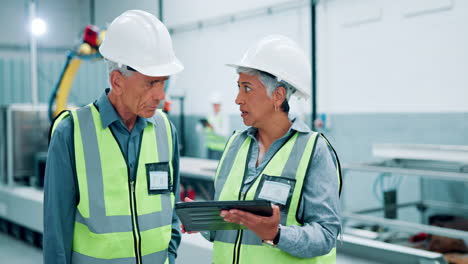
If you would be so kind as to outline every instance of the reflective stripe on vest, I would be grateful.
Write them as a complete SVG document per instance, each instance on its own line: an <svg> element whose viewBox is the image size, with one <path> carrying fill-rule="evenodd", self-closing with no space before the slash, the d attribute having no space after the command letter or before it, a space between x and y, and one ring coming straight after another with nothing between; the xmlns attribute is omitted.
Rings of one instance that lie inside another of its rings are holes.
<svg viewBox="0 0 468 264"><path fill-rule="evenodd" d="M118 143L109 128L103 128L98 110L92 104L70 113L73 117L74 133L75 160L80 199L76 213L74 229L72 263L168 263L167 251L171 236L171 230L174 195L172 191L162 194L148 195L147 171L145 166L156 163L166 164L167 169L171 183L173 182L172 153L172 135L169 121L165 115L158 110L154 117L155 125L148 122L142 134L137 168L136 183L130 183L129 170Z"/></svg>
<svg viewBox="0 0 468 264"><path fill-rule="evenodd" d="M307 169L314 150L315 144L319 134L315 132L305 133L296 132L275 154L266 166L260 175L245 193L242 193L243 179L247 162L247 156L252 138L243 133L236 133L229 140L217 171L215 182L216 193L215 200L257 200L259 183L264 175L282 178L295 186L289 204L289 208L281 211L281 218L280 223L285 226L292 225L303 226L297 219L296 214L298 210L303 184ZM334 248L327 255L307 259L295 257L279 249L262 245L261 239L250 230L246 229L241 231L235 230L216 231L214 246L213 259L215 264L224 263L312 263L317 264L328 263L336 263L336 252ZM219 177L219 175L227 175L227 177Z"/></svg>

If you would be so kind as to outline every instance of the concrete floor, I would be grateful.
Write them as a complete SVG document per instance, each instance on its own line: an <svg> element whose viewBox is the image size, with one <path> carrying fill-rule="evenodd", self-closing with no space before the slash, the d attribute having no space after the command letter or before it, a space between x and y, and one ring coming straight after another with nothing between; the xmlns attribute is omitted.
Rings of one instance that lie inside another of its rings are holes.
<svg viewBox="0 0 468 264"><path fill-rule="evenodd" d="M23 241L16 239L4 233L0 233L0 255L2 260L4 261L8 260L8 263L13 264L43 264L42 251L41 249L32 246L28 244Z"/></svg>
<svg viewBox="0 0 468 264"><path fill-rule="evenodd" d="M0 253L1 259L6 260L11 264L43 264L42 254L42 250L32 246L23 241L19 240L0 232ZM191 236L183 235L183 241L179 249L179 256L176 263L211 263L211 244L200 236L196 235ZM338 254L337 261L338 264L377 264L376 262L372 262L362 259Z"/></svg>

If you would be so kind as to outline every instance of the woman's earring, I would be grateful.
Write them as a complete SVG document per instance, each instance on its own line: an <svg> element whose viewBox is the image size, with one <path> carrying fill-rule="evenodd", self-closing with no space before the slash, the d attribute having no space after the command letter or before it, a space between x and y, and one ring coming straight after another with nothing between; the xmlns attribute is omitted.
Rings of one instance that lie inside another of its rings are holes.
<svg viewBox="0 0 468 264"><path fill-rule="evenodd" d="M278 108L275 104L274 107L275 112L278 111Z"/></svg>

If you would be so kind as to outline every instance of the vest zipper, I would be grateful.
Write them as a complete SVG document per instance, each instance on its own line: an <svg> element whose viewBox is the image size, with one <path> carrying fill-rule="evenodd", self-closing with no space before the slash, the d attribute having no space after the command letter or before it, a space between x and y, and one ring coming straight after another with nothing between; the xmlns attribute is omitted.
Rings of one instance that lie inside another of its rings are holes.
<svg viewBox="0 0 468 264"><path fill-rule="evenodd" d="M243 229L239 229L238 233L234 247L233 258L233 264L239 264L240 262L240 255L241 243L243 235ZM241 192L239 198L239 200L245 200L247 193L248 192Z"/></svg>
<svg viewBox="0 0 468 264"><path fill-rule="evenodd" d="M136 264L142 264L141 247L141 240L140 236L138 223L137 218L136 197L135 192L135 181L130 181L130 167L126 163L128 180L129 190L131 215L133 231L134 243L134 248L136 260ZM110 131L121 152L122 156L126 157L125 156L121 146L114 133L111 128ZM140 152L141 148L138 152L137 163L137 167L138 169L138 164ZM140 138L140 148L143 137L143 134Z"/></svg>
<svg viewBox="0 0 468 264"><path fill-rule="evenodd" d="M132 219L133 229L135 248L136 262L137 264L141 264L142 263L141 250L141 239L139 233L139 229L137 220L136 203L135 185L135 181L131 181L130 184L130 188L131 192L130 197L130 204Z"/></svg>
<svg viewBox="0 0 468 264"><path fill-rule="evenodd" d="M237 236L234 248L233 263L234 264L239 264L240 252L241 243L243 234L243 230L239 230L238 232L238 236Z"/></svg>
<svg viewBox="0 0 468 264"><path fill-rule="evenodd" d="M238 234L234 245L233 260L232 264L239 264L240 262L240 255L241 243L243 235L243 229L242 229L238 231ZM240 188L241 188L238 195L238 200L245 200L247 194L250 190L254 183L250 184L247 188L246 190L242 190L244 185L244 183L243 182ZM288 138L288 139L280 148L267 162L267 164L263 169L257 176L258 177L263 174L263 172L268 165L269 163L281 149L289 140L294 134Z"/></svg>

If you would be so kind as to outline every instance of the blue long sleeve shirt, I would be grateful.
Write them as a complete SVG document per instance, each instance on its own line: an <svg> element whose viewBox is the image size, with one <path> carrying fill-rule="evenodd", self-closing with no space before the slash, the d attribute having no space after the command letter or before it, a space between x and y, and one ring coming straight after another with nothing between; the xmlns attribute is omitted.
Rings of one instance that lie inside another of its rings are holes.
<svg viewBox="0 0 468 264"><path fill-rule="evenodd" d="M50 264L59 263L71 263L72 246L76 209L79 199L78 185L76 177L73 138L73 125L70 117L60 122L55 130L50 142L46 167L46 173L44 189L44 228L43 245L44 263ZM154 122L149 119L138 117L132 132L128 130L110 102L107 95L110 89L106 89L95 103L99 111L103 126L109 126L116 138L121 148L130 172L131 181L136 178L136 167L140 145L140 140L142 133L148 122ZM178 219L174 211L172 218L172 237L168 248L169 256L169 263L174 264L181 238ZM175 196L177 200L179 196L179 156L177 136L175 128L171 122L173 143L173 164Z"/></svg>

